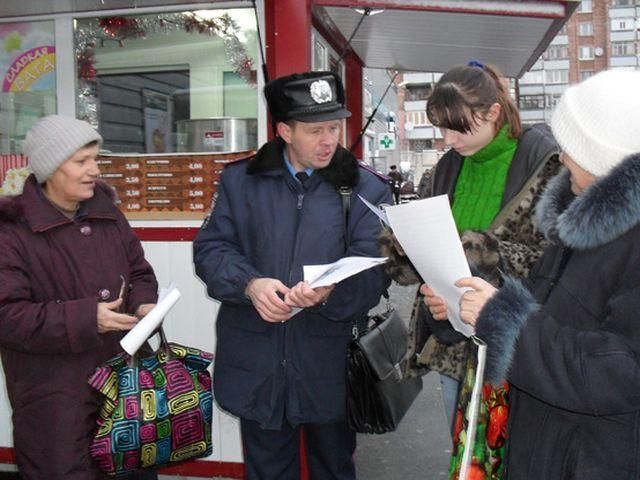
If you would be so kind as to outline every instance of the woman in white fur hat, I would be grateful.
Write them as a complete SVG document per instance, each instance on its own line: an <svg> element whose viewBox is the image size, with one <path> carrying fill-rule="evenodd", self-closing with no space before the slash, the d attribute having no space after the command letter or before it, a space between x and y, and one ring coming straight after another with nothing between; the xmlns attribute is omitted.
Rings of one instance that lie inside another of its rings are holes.
<svg viewBox="0 0 640 480"><path fill-rule="evenodd" d="M535 267L526 286L508 277L499 291L478 277L462 279L456 285L470 288L460 300L461 316L465 321L476 326L476 334L488 343L487 378L494 381L506 377L511 384L510 419L507 435L506 477L510 480L538 479L620 480L640 478L640 71L604 71L566 90L552 116L552 130L563 151L561 159L566 168L550 184L537 208L539 226L551 243ZM446 318L446 304L432 292L424 299L435 318Z"/></svg>

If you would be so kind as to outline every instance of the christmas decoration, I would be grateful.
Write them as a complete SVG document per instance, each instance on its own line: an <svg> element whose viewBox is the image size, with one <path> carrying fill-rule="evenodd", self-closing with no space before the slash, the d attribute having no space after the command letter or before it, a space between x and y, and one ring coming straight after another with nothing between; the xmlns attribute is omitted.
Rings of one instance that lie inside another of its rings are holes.
<svg viewBox="0 0 640 480"><path fill-rule="evenodd" d="M121 47L124 46L124 39L134 37L144 37L144 31L139 27L136 19L134 18L119 16L102 18L98 23L104 33L111 39L118 41ZM101 38L102 45L104 43L105 38Z"/></svg>
<svg viewBox="0 0 640 480"><path fill-rule="evenodd" d="M190 33L217 36L223 40L227 59L233 67L235 72L251 85L255 87L256 79L253 59L248 53L245 46L238 37L237 33L240 29L231 16L226 14L213 18L203 18L191 12L130 17L118 16L101 18L78 27L75 32L76 48L76 57L78 61L78 77L85 80L94 81L96 72L94 67L93 48L98 44L102 45L109 41L117 41L120 46L124 47L127 39L138 38L143 38L150 34L161 33L168 33L181 30Z"/></svg>
<svg viewBox="0 0 640 480"><path fill-rule="evenodd" d="M81 51L77 53L76 58L78 73L78 77L82 79L90 81L94 81L96 74L96 70L94 66L94 44L87 44L87 46Z"/></svg>
<svg viewBox="0 0 640 480"><path fill-rule="evenodd" d="M256 72L253 59L248 53L245 46L237 35L240 29L231 16L226 13L214 18L203 18L191 12L139 16L114 16L84 21L78 24L75 31L75 49L78 81L77 94L77 116L87 121L98 129L98 103L95 84L96 74L94 49L98 46L104 46L106 42L117 42L120 47L125 47L127 39L144 38L148 35L161 33L166 34L181 31L194 34L216 36L223 39L227 60L237 74L253 87L256 87Z"/></svg>

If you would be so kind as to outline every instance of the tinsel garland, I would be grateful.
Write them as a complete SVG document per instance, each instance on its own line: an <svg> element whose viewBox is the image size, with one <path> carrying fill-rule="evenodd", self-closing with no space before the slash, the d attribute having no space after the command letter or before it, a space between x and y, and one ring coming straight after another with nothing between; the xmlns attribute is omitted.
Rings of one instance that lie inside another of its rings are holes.
<svg viewBox="0 0 640 480"><path fill-rule="evenodd" d="M94 50L97 45L103 46L105 42L115 41L123 48L126 40L157 33L167 34L176 31L217 36L223 40L227 60L233 67L235 72L254 88L256 84L256 72L254 68L254 61L237 35L239 27L230 15L226 14L210 19L202 18L191 12L142 16L140 17L122 16L104 17L83 22L75 28L75 51L77 64L78 84L77 110L78 117L86 120L94 126L98 127L97 100L95 93L95 78L97 72L95 68Z"/></svg>

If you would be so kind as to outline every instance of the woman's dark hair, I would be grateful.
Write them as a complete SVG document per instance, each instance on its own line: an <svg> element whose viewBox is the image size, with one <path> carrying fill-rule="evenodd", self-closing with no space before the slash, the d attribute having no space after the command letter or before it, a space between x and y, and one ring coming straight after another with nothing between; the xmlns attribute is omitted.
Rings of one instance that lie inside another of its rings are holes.
<svg viewBox="0 0 640 480"><path fill-rule="evenodd" d="M502 128L505 124L509 124L509 136L515 139L519 138L522 128L519 112L506 86L506 81L502 74L492 65L475 66L463 65L454 67L444 74L436 84L427 102L426 112L430 121L434 126L441 127L465 133L471 133L473 124L484 117L493 103L501 104L501 111L496 123L498 129Z"/></svg>

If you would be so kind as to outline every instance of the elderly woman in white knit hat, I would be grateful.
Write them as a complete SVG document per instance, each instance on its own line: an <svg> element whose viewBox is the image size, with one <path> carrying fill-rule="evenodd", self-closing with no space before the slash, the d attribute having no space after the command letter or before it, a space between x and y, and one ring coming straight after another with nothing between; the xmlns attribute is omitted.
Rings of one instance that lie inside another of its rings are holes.
<svg viewBox="0 0 640 480"><path fill-rule="evenodd" d="M115 206L113 189L98 180L100 173L96 159L102 138L88 123L71 118L53 115L40 119L27 134L23 147L33 173L27 180L21 195L0 199L0 351L12 410L14 445L19 472L24 479L104 479L90 458L88 448L101 398L86 382L96 367L120 351L119 340L156 301L157 283L152 269L145 259L141 245L122 214Z"/></svg>
<svg viewBox="0 0 640 480"><path fill-rule="evenodd" d="M538 226L551 243L535 267L526 286L506 277L500 291L476 277L459 280L456 285L469 288L460 301L462 319L475 326L477 336L488 342L486 376L493 382L506 377L511 385L506 467L508 480L545 479L615 480L640 479L640 71L604 71L566 90L552 116L552 130L563 151L561 159L567 169L552 180L537 208ZM432 296L425 301L433 314L446 319L446 306L440 298Z"/></svg>

